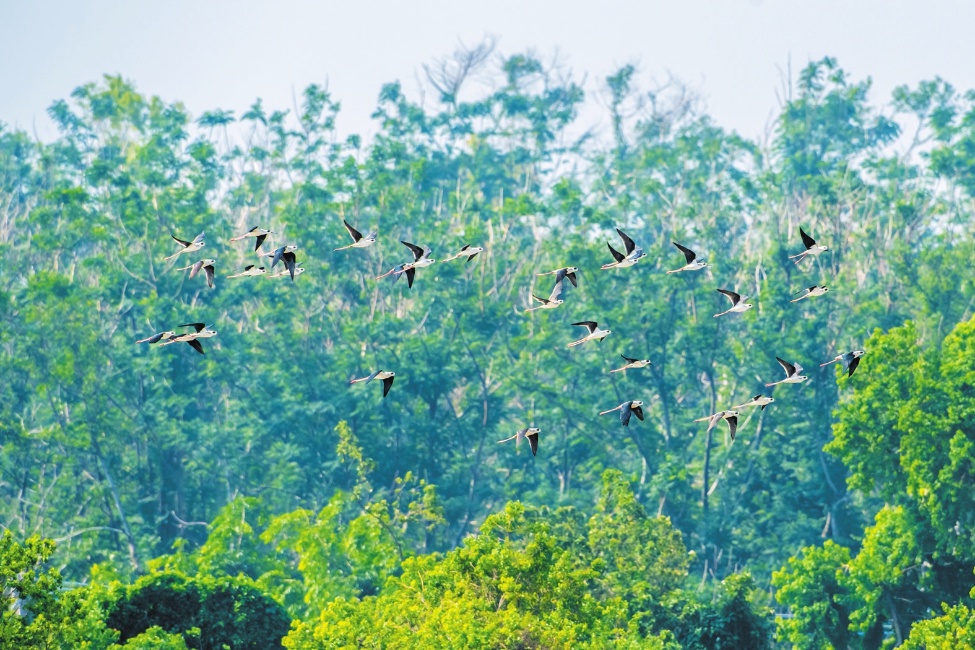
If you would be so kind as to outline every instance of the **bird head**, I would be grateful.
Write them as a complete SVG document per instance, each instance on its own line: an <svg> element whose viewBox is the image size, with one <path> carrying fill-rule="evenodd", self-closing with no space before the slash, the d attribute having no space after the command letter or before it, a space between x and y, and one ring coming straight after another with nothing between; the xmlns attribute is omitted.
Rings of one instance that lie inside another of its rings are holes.
<svg viewBox="0 0 975 650"><path fill-rule="evenodd" d="M856 350L851 353L854 358L858 358L863 356L867 353L866 352L862 350Z"/></svg>
<svg viewBox="0 0 975 650"><path fill-rule="evenodd" d="M202 241L198 243L198 246L201 248L205 246L206 244L206 243Z"/></svg>
<svg viewBox="0 0 975 650"><path fill-rule="evenodd" d="M206 259L202 260L202 265L210 265L215 264L216 260L214 259Z"/></svg>
<svg viewBox="0 0 975 650"><path fill-rule="evenodd" d="M802 375L800 375L795 378L799 381L806 381L808 378L809 377Z"/></svg>
<svg viewBox="0 0 975 650"><path fill-rule="evenodd" d="M645 402L638 400L633 400L631 403L631 408L634 408L642 406Z"/></svg>
<svg viewBox="0 0 975 650"><path fill-rule="evenodd" d="M389 371L389 376L392 377L394 377L396 373L391 371L390 373Z"/></svg>
<svg viewBox="0 0 975 650"><path fill-rule="evenodd" d="M749 303L745 303L743 306L744 309L749 309L753 308L753 304Z"/></svg>
<svg viewBox="0 0 975 650"><path fill-rule="evenodd" d="M612 333L612 332L613 331L608 329L604 331L604 336L607 336Z"/></svg>
<svg viewBox="0 0 975 650"><path fill-rule="evenodd" d="M707 267L708 265L708 263L704 261L701 261L700 264L701 268Z"/></svg>
<svg viewBox="0 0 975 650"><path fill-rule="evenodd" d="M767 403L772 403L775 401L774 398L770 397L767 398Z"/></svg>
<svg viewBox="0 0 975 650"><path fill-rule="evenodd" d="M829 250L828 246L822 245L817 247L824 252Z"/></svg>
<svg viewBox="0 0 975 650"><path fill-rule="evenodd" d="M828 287L824 286L821 287L821 288L824 293L828 292L829 291Z"/></svg>
<svg viewBox="0 0 975 650"><path fill-rule="evenodd" d="M567 274L570 273L574 273L578 271L578 268L576 267L568 267L565 269Z"/></svg>
<svg viewBox="0 0 975 650"><path fill-rule="evenodd" d="M558 299L554 301L555 306L556 305L561 305L565 302L564 301L563 299Z"/></svg>
<svg viewBox="0 0 975 650"><path fill-rule="evenodd" d="M527 430L526 435L528 435L540 433L541 429L536 427L529 427Z"/></svg>
<svg viewBox="0 0 975 650"><path fill-rule="evenodd" d="M474 246L476 247L469 248L466 252L465 250L465 254L472 254L477 253L484 252L484 248L479 246Z"/></svg>
<svg viewBox="0 0 975 650"><path fill-rule="evenodd" d="M265 273L266 271L265 267L258 267L257 271L258 270L261 273Z"/></svg>

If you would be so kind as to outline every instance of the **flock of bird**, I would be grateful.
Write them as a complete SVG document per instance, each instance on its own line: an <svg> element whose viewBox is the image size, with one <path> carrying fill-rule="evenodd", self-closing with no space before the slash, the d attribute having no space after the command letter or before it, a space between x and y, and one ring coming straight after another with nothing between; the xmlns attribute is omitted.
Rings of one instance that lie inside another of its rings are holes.
<svg viewBox="0 0 975 650"><path fill-rule="evenodd" d="M273 231L255 227L241 235L230 239L234 242L255 237L254 251L259 258L270 258L270 271L281 261L285 269L266 277L290 276L292 281L305 270L297 265L296 245L285 245L270 251L260 251L265 240ZM184 341L200 354L205 352L199 340L215 336L217 332L202 323L190 323L177 326L190 329L164 331L136 341L163 346ZM412 288L418 269L432 265L436 260L430 257L431 248L401 241L412 253L413 259L397 265L375 279L388 278L394 283L406 275L408 286ZM566 279L574 287L578 286L578 267L562 267L537 276L555 275L554 286L547 299L531 293L531 298L539 304L525 311L554 309L564 304L563 293ZM775 401L773 397L759 393L743 403L695 420L708 423L708 433L722 420L728 424L731 440L735 439L741 409L749 407L765 408ZM647 255L626 233L616 228L623 245L622 252L607 244L614 261L601 266L603 270L632 267ZM603 415L619 411L621 426L628 426L633 415L642 421L644 401L628 400L615 407L598 414ZM783 379L765 384L769 388L782 384L798 384L806 381L802 366L776 357L786 375ZM684 255L685 263L681 268L667 270L667 274L700 271L708 266L707 262L698 259L695 251L673 241L674 246ZM586 336L567 344L570 349L593 340L601 341L613 332L600 328L597 321L580 321L572 324L587 329ZM820 245L800 227L799 232L805 249L789 258L797 265L806 258L816 256L828 250L828 246ZM190 279L203 272L207 285L213 288L216 259L205 258L176 270L189 270ZM377 242L377 231L364 235L343 219L343 223L352 239L352 244L333 249L339 251L355 248L365 248ZM382 380L384 399L395 381L395 372L379 368L365 377L351 379L350 384L367 383L375 379ZM730 309L714 314L715 318L734 313L744 313L754 306L744 301L748 298L730 290L718 288L731 302ZM172 236L181 248L164 260L174 260L185 254L197 253L205 247L204 233L200 233L194 240L188 241ZM842 363L849 376L853 375L865 351L855 350L838 355L820 366ZM540 427L528 426L499 443L515 440L518 447L523 439L528 441L533 456L537 454ZM813 285L796 293L792 303L824 295L828 290L827 286ZM626 364L609 372L613 373L640 369L652 365L651 360L631 358L621 354ZM468 263L485 249L467 244L441 263L465 257ZM254 277L267 274L265 266L249 265L227 278Z"/></svg>

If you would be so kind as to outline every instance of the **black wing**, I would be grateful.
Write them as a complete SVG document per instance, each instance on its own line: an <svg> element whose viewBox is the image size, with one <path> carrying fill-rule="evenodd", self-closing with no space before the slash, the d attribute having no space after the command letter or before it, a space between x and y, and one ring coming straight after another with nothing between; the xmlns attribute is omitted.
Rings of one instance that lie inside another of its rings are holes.
<svg viewBox="0 0 975 650"><path fill-rule="evenodd" d="M250 270L250 269L254 268L254 265L248 265L244 267L244 270L245 272Z"/></svg>
<svg viewBox="0 0 975 650"><path fill-rule="evenodd" d="M637 359L629 358L624 355L621 354L620 356L628 363L633 363L637 361Z"/></svg>
<svg viewBox="0 0 975 650"><path fill-rule="evenodd" d="M607 245L613 256L616 262L621 262L625 259L624 255L616 250L609 244Z"/></svg>
<svg viewBox="0 0 975 650"><path fill-rule="evenodd" d="M696 253L690 249L683 246L675 242L672 242L685 256L687 263L689 264L694 261L696 257Z"/></svg>
<svg viewBox="0 0 975 650"><path fill-rule="evenodd" d="M191 243L191 242L177 238L175 235L171 235L172 238L183 246L188 247Z"/></svg>
<svg viewBox="0 0 975 650"><path fill-rule="evenodd" d="M407 279L408 284L408 288L412 288L413 283L415 275L415 268L411 267L405 270L405 272Z"/></svg>
<svg viewBox="0 0 975 650"><path fill-rule="evenodd" d="M267 234L261 234L256 237L256 241L254 250L257 251L261 246L265 240L267 236Z"/></svg>
<svg viewBox="0 0 975 650"><path fill-rule="evenodd" d="M741 299L740 294L732 291L721 289L717 289L718 292L728 297L732 302L733 306L738 304Z"/></svg>
<svg viewBox="0 0 975 650"><path fill-rule="evenodd" d="M799 231L804 245L805 245L806 249L809 249L816 245L816 240L810 236L800 227Z"/></svg>
<svg viewBox="0 0 975 650"><path fill-rule="evenodd" d="M620 410L620 421L622 426L628 426L631 417L632 411L630 402L626 402L628 403L623 404Z"/></svg>
<svg viewBox="0 0 975 650"><path fill-rule="evenodd" d="M362 237L361 233L350 225L344 218L343 223L345 227L355 242L358 242Z"/></svg>
<svg viewBox="0 0 975 650"><path fill-rule="evenodd" d="M632 253L636 246L634 241L631 238L618 228L616 230L619 235L624 243L626 255Z"/></svg>
<svg viewBox="0 0 975 650"><path fill-rule="evenodd" d="M383 379L383 397L385 398L389 391L394 381L395 377L391 376Z"/></svg>
<svg viewBox="0 0 975 650"><path fill-rule="evenodd" d="M860 357L854 357L850 362L848 368L848 377L852 377L855 371L858 366L860 361Z"/></svg>
<svg viewBox="0 0 975 650"><path fill-rule="evenodd" d="M595 330L598 325L598 322L588 321L572 323L573 326L582 326L586 327L591 334Z"/></svg>
<svg viewBox="0 0 975 650"><path fill-rule="evenodd" d="M470 248L470 244L465 244L459 251L459 253L463 253L465 251L469 248Z"/></svg>
<svg viewBox="0 0 975 650"><path fill-rule="evenodd" d="M576 272L572 272L570 273L566 273L565 276L571 282L574 287L577 287L577 279Z"/></svg>
<svg viewBox="0 0 975 650"><path fill-rule="evenodd" d="M401 243L408 247L413 253L416 261L420 260L424 254L424 250L420 247L408 242L401 240Z"/></svg>
<svg viewBox="0 0 975 650"><path fill-rule="evenodd" d="M467 261L468 263L474 259L478 254L478 253L471 254L473 255L468 256Z"/></svg>
<svg viewBox="0 0 975 650"><path fill-rule="evenodd" d="M205 327L205 323L192 323L188 324L183 324L178 327L191 327L195 328L196 332L202 331Z"/></svg>
<svg viewBox="0 0 975 650"><path fill-rule="evenodd" d="M294 279L294 272L296 264L296 257L295 253L291 252L286 252L282 254L282 259L286 267L289 272L292 282Z"/></svg>
<svg viewBox="0 0 975 650"><path fill-rule="evenodd" d="M192 340L186 341L192 348L201 354L205 354L201 344L198 340L194 339L190 339Z"/></svg>
<svg viewBox="0 0 975 650"><path fill-rule="evenodd" d="M273 269L277 262L282 259L285 251L284 247L275 250L272 258L271 269Z"/></svg>
<svg viewBox="0 0 975 650"><path fill-rule="evenodd" d="M203 268L206 276L206 280L209 287L213 289L214 283L214 265L208 265Z"/></svg>
<svg viewBox="0 0 975 650"><path fill-rule="evenodd" d="M637 406L639 407L632 408L632 412L637 416L639 420L643 421L644 420L644 416L642 408L642 406Z"/></svg>
<svg viewBox="0 0 975 650"><path fill-rule="evenodd" d="M780 358L776 356L776 359L780 364L786 372L787 376L791 376L796 373L796 369L794 365L787 362Z"/></svg>
<svg viewBox="0 0 975 650"><path fill-rule="evenodd" d="M726 419L730 430L731 440L734 441L736 433L737 427L737 416L733 416Z"/></svg>
<svg viewBox="0 0 975 650"><path fill-rule="evenodd" d="M537 454L538 440L538 433L531 433L526 436L529 444L534 457Z"/></svg>

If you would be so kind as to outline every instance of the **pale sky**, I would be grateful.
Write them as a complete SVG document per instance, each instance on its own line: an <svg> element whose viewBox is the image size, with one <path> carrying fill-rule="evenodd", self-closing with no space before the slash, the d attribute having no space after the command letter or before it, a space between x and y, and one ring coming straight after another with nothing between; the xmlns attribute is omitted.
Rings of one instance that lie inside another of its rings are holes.
<svg viewBox="0 0 975 650"><path fill-rule="evenodd" d="M452 52L460 41L473 45L489 34L498 38L498 50L506 55L531 49L546 58L557 50L591 93L607 75L629 61L639 64L641 87L672 74L699 91L716 122L754 139L765 131L782 87L782 73L790 63L794 74L811 60L833 55L853 79L874 78L873 101L884 104L895 86L940 75L960 90L975 88L975 3L961 0L796 0L542 1L518 0L311 1L307 0L177 0L151 1L64 0L30 1L0 0L0 122L37 132L45 141L56 134L44 111L55 99L67 97L74 87L112 73L132 80L141 92L184 103L194 116L213 108L232 109L238 116L259 96L270 110L291 108L293 95L312 82L325 82L342 105L338 129L343 133L372 133L370 116L382 83L399 79L414 98L422 65Z"/></svg>

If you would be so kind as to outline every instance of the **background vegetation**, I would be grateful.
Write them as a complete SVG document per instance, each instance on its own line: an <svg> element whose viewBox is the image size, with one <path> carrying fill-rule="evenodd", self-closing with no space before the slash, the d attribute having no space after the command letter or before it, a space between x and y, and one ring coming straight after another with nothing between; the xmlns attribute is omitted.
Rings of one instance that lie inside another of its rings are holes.
<svg viewBox="0 0 975 650"><path fill-rule="evenodd" d="M483 47L459 52L428 68L429 96L419 103L395 83L383 87L374 115L379 133L368 143L335 132L340 106L322 86L309 86L290 110L211 111L197 117L114 76L85 85L49 109L61 136L49 144L0 126L0 524L5 528L0 573L7 599L1 638L66 647L266 647L284 634L286 647L728 647L871 648L894 645L958 647L973 635L975 345L972 216L975 191L975 98L936 78L872 104L869 80L852 80L831 58L805 67L765 142L752 142L715 125L680 85L641 89L635 68L624 67L605 80L606 130L586 131L577 114L587 99L572 74L527 55L500 56ZM693 419L747 400L780 374L775 355L807 366L808 384L778 388L770 408L745 412L733 445L722 426L707 433ZM228 240L257 224L275 231L271 245L298 244L299 279L225 278L256 260L248 243ZM429 245L439 259L469 243L487 248L481 256L420 269L413 289L372 279L409 255L398 239ZM175 250L169 233L189 239L203 230L218 273L214 290L162 260ZM183 344L152 350L134 340L194 320L217 328L202 357ZM560 309L526 314L529 292L548 293L552 277L534 275L569 264L581 268ZM600 271L618 225L649 254L633 269ZM614 331L604 342L569 350L574 321L592 319ZM598 413L628 399L643 399L648 417L625 428ZM538 456L495 442L532 423L542 428ZM704 273L667 276L684 261L670 241L688 244L711 262ZM381 236L372 249L332 252L348 241L341 218ZM757 308L740 317L711 318L727 304L718 287L746 293ZM869 351L854 378L819 364L853 348ZM390 395L347 381L381 368L397 372ZM799 225L831 249L797 268ZM654 361L646 370L609 375L621 353ZM789 304L792 292L820 282L832 290L823 298ZM151 593L159 611L139 605Z"/></svg>

